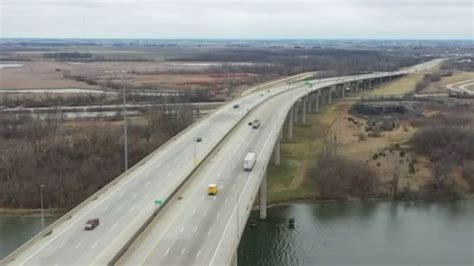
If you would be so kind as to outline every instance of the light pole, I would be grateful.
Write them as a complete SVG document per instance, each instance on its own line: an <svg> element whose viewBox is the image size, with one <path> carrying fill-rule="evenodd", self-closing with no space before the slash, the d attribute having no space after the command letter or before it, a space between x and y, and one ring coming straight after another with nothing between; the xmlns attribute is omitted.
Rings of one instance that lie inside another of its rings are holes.
<svg viewBox="0 0 474 266"><path fill-rule="evenodd" d="M237 208L236 216L236 220L237 224L236 225L236 232L237 242L239 239L239 196L237 192L237 189L236 192L236 198L237 200L236 205L237 203L236 210Z"/></svg>
<svg viewBox="0 0 474 266"><path fill-rule="evenodd" d="M123 71L122 72L122 89L123 103L123 107L124 127L124 168L126 172L128 169L128 132L127 119L126 100L126 93L124 81L124 74L127 72Z"/></svg>
<svg viewBox="0 0 474 266"><path fill-rule="evenodd" d="M40 200L41 204L40 202L41 208L41 219L42 231L44 228L44 219L43 202L43 195L42 191L45 186L46 185L40 184Z"/></svg>
<svg viewBox="0 0 474 266"><path fill-rule="evenodd" d="M196 167L196 145L197 139L195 136L193 143L193 167Z"/></svg>

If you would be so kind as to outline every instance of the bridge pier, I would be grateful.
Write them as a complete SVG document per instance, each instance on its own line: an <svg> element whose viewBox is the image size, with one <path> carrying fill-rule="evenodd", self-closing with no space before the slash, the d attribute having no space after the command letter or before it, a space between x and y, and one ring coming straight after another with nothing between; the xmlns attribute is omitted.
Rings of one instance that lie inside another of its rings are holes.
<svg viewBox="0 0 474 266"><path fill-rule="evenodd" d="M280 135L277 139L276 143L275 144L273 153L274 157L274 164L277 166L281 165L280 164Z"/></svg>
<svg viewBox="0 0 474 266"><path fill-rule="evenodd" d="M315 95L315 112L318 113L319 111L319 104L320 92L322 91L318 90L317 91Z"/></svg>
<svg viewBox="0 0 474 266"><path fill-rule="evenodd" d="M265 220L267 216L267 174L265 169L263 176L260 186L259 195L260 196L259 203L259 217L261 220Z"/></svg>
<svg viewBox="0 0 474 266"><path fill-rule="evenodd" d="M346 89L345 84L342 84L341 97L344 98L345 98L345 91Z"/></svg>
<svg viewBox="0 0 474 266"><path fill-rule="evenodd" d="M333 89L332 88L334 87L330 87L328 95L328 99L327 102L328 104L332 104L332 93Z"/></svg>
<svg viewBox="0 0 474 266"><path fill-rule="evenodd" d="M299 111L298 109L299 101L296 101L293 107L294 109L294 113L293 111L294 115L294 124L298 124L298 111Z"/></svg>
<svg viewBox="0 0 474 266"><path fill-rule="evenodd" d="M307 96L305 96L304 98L303 96L302 103L302 124L306 124L307 120L306 122L307 118L306 120L307 105L308 99L307 101Z"/></svg>
<svg viewBox="0 0 474 266"><path fill-rule="evenodd" d="M294 120L293 122L294 116L294 112L295 106L292 106L289 113L288 118L288 139L293 139L293 126Z"/></svg>

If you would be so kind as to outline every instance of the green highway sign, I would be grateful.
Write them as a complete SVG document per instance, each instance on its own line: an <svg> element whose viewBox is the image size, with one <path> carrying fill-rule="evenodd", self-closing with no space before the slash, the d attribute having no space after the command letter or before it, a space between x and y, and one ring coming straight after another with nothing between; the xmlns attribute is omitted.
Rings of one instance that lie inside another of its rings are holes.
<svg viewBox="0 0 474 266"><path fill-rule="evenodd" d="M154 201L155 205L160 205L162 202L162 200L158 199L157 199Z"/></svg>

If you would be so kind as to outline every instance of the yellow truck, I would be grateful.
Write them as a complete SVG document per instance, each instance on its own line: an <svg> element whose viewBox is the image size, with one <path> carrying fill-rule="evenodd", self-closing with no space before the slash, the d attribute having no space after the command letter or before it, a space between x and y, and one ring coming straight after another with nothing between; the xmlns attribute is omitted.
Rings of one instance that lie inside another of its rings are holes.
<svg viewBox="0 0 474 266"><path fill-rule="evenodd" d="M208 189L208 195L216 195L218 191L217 185L215 184L209 184Z"/></svg>

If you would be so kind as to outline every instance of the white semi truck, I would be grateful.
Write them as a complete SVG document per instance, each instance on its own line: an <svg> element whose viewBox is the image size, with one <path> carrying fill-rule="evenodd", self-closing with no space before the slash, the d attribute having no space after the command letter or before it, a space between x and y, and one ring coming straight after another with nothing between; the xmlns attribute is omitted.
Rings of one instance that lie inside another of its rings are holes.
<svg viewBox="0 0 474 266"><path fill-rule="evenodd" d="M244 170L247 171L251 171L253 168L255 164L256 160L256 154L252 152L248 152L250 153L247 153L244 159Z"/></svg>

